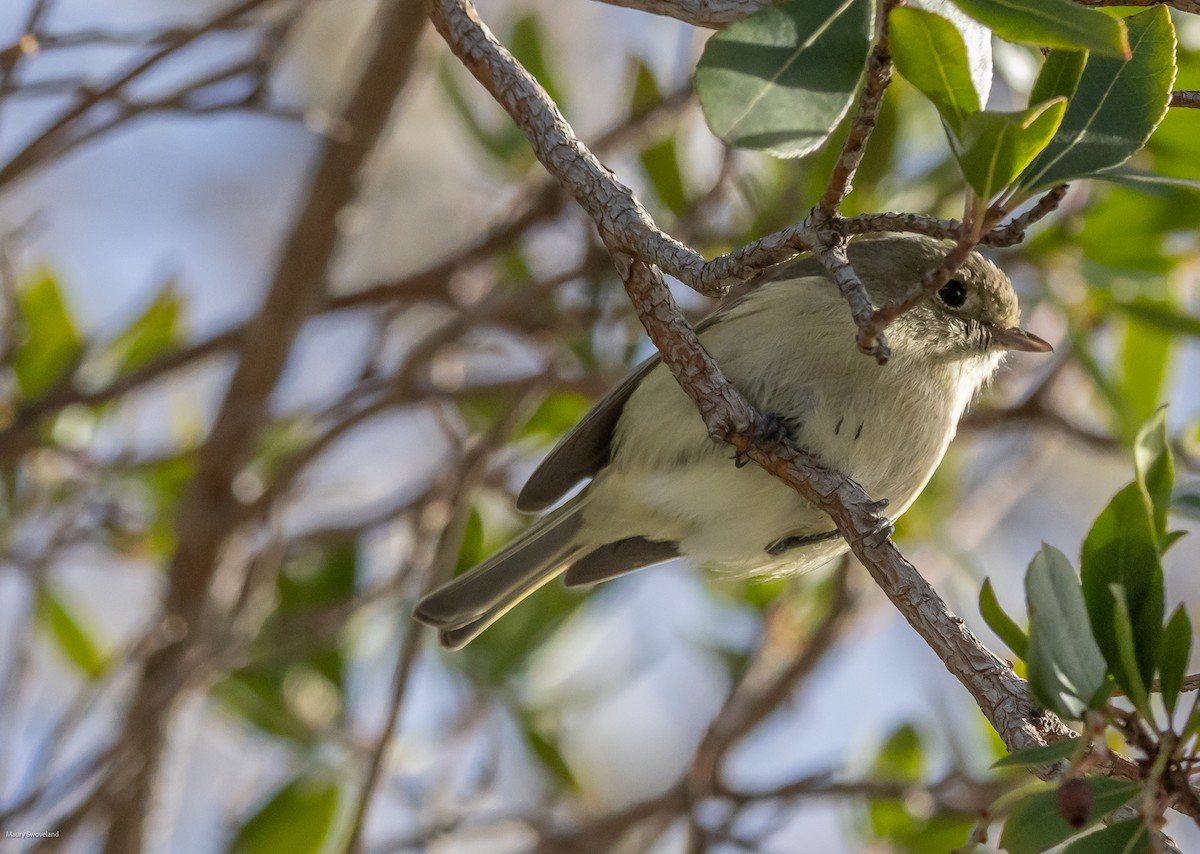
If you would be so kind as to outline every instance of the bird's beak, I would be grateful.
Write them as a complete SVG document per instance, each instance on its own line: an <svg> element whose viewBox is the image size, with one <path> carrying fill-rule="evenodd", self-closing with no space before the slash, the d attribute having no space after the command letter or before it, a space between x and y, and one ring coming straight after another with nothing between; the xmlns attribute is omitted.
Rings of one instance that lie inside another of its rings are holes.
<svg viewBox="0 0 1200 854"><path fill-rule="evenodd" d="M993 345L1007 350L1042 353L1054 351L1052 345L1038 336L1017 327L1007 328L991 327L991 334Z"/></svg>

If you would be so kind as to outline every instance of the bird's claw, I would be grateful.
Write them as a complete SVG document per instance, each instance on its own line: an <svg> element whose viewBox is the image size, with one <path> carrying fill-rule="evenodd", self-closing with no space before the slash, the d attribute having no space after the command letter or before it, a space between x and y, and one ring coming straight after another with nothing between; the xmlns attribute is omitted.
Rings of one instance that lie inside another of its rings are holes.
<svg viewBox="0 0 1200 854"><path fill-rule="evenodd" d="M757 442L782 442L793 439L798 425L797 420L772 412L767 412L752 426L751 436ZM746 450L739 450L731 458L737 468L741 468L748 464L751 460Z"/></svg>

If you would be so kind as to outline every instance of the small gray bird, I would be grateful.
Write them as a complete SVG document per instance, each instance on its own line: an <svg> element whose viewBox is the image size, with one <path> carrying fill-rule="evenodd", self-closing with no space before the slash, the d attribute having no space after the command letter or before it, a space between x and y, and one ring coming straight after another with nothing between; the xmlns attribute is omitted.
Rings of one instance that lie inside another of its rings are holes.
<svg viewBox="0 0 1200 854"><path fill-rule="evenodd" d="M758 466L735 467L728 445L710 438L694 405L655 356L614 389L555 447L529 478L516 502L526 512L546 510L586 477L592 480L583 491L543 517L490 559L426 596L417 604L415 618L438 628L441 644L452 649L465 645L525 597L562 572L568 586L591 584L682 555L705 567L727 573L776 575L814 568L849 549L828 517ZM887 331L893 357L882 367L856 350L855 327L842 297L816 259L788 262L761 275L747 294L731 302L697 326L701 341L728 378L757 409L782 425L791 441L859 483L872 498L886 498L893 521L913 503L939 463L971 398L994 374L1007 350L1047 352L1051 345L1018 327L1018 301L1007 275L975 252L937 294L896 320ZM851 242L847 255L876 305L905 296L944 258L951 244L923 237L891 236Z"/></svg>

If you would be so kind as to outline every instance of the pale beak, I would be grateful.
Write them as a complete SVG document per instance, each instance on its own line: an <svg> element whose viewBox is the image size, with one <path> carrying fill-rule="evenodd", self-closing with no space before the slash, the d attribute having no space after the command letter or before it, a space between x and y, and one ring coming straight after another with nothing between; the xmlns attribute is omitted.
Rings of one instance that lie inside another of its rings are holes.
<svg viewBox="0 0 1200 854"><path fill-rule="evenodd" d="M1006 329L992 326L990 330L993 345L1006 350L1010 350L1041 353L1052 352L1053 348L1051 344L1038 336L1025 330L1015 327Z"/></svg>

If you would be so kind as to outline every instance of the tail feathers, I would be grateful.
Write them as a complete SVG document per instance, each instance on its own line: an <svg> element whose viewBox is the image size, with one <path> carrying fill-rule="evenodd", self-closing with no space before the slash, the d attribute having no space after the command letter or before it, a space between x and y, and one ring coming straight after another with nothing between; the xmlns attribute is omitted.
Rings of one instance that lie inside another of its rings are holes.
<svg viewBox="0 0 1200 854"><path fill-rule="evenodd" d="M581 549L575 540L581 526L582 501L576 500L535 523L524 535L477 567L425 596L417 605L414 615L419 621L438 628L441 645L456 649L466 644L518 603L566 569L572 559Z"/></svg>

